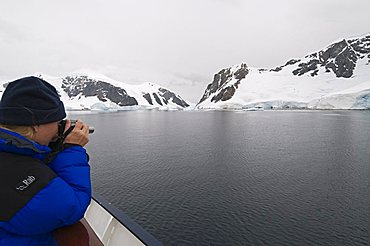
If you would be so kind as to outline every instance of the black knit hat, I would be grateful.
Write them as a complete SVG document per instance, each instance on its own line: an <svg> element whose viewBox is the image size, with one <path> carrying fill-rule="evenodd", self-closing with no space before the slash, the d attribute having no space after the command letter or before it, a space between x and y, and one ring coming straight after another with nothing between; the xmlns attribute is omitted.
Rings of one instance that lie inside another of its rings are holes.
<svg viewBox="0 0 370 246"><path fill-rule="evenodd" d="M38 125L58 121L64 119L66 115L63 103L60 99L58 94L55 88L47 82L37 77L24 77L26 78L19 79L8 84L3 94L0 104L0 123L8 125Z"/></svg>

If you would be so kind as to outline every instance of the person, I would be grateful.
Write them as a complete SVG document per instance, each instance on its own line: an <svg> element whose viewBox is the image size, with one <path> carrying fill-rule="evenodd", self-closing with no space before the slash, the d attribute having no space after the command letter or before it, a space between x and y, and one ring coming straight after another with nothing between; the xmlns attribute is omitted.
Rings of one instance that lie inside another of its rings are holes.
<svg viewBox="0 0 370 246"><path fill-rule="evenodd" d="M47 82L37 77L25 77L12 82L7 85L0 102L0 245L59 245L53 234L57 229L76 223L83 217L91 199L91 187L89 159L84 146L89 142L88 135L89 126L81 121L77 121L72 131L63 139L58 132L59 124L66 116L64 106L55 88ZM62 141L62 148L55 152L48 146L55 141ZM66 130L71 125L70 120L66 120Z"/></svg>

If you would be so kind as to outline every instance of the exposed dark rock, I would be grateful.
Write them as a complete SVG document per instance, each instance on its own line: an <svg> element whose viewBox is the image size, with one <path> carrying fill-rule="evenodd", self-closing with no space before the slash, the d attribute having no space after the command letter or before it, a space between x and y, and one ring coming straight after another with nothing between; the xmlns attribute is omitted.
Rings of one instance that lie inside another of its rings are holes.
<svg viewBox="0 0 370 246"><path fill-rule="evenodd" d="M353 41L351 44L351 45L356 52L361 55L366 56L367 54L368 62L367 62L369 65L370 61L370 35L367 35L366 37L358 39L352 40Z"/></svg>
<svg viewBox="0 0 370 246"><path fill-rule="evenodd" d="M182 98L170 91L163 88L159 88L160 94L160 95L163 99L163 100L167 105L169 101L172 100L172 102L182 107L188 107L189 105Z"/></svg>
<svg viewBox="0 0 370 246"><path fill-rule="evenodd" d="M300 76L310 71L316 70L317 68L318 63L319 65L319 60L315 59L313 59L306 63L302 63L298 65L300 67L292 72L294 73L292 74Z"/></svg>
<svg viewBox="0 0 370 246"><path fill-rule="evenodd" d="M314 70L311 74L312 77L316 76L318 74L319 70Z"/></svg>
<svg viewBox="0 0 370 246"><path fill-rule="evenodd" d="M370 66L370 34L365 37L359 38L354 38L347 40L342 40L331 45L321 51L309 54L302 59L290 59L285 65L279 66L269 70L265 69L258 69L259 73L270 71L271 72L279 72L288 66L292 66L292 73L297 76L308 75L313 77L318 76L320 71L330 72L335 74L336 77L341 78L349 78L353 76L358 60L365 59L366 64ZM231 70L231 68L222 69L221 71L214 75L213 81L208 85L202 97L198 103L199 104L211 97L211 102L216 103L219 101L226 101L233 97L243 79L245 78L249 71L246 65L242 64L241 68L235 72ZM232 80L234 77L236 81Z"/></svg>
<svg viewBox="0 0 370 246"><path fill-rule="evenodd" d="M248 72L247 65L245 64L241 64L241 68L240 68L236 71L234 73L234 78L238 80L239 82L240 80L245 78L249 71Z"/></svg>
<svg viewBox="0 0 370 246"><path fill-rule="evenodd" d="M317 56L317 53L311 53L313 54L306 55L305 58L317 58L318 54Z"/></svg>
<svg viewBox="0 0 370 246"><path fill-rule="evenodd" d="M153 104L151 97L149 93L147 93L142 96L147 100L150 105L154 105Z"/></svg>
<svg viewBox="0 0 370 246"><path fill-rule="evenodd" d="M62 88L71 98L84 96L87 97L96 96L100 101L105 102L109 100L113 102L120 106L127 106L138 105L137 100L133 97L129 96L123 88L117 87L109 83L102 81L93 79L86 76L68 76L63 79L62 84ZM153 93L154 100L160 105L163 106L163 104L168 104L170 100L174 103L182 107L186 107L190 106L179 96L169 91L160 87L158 93ZM150 105L153 105L154 102L151 94L145 93L143 96Z"/></svg>
<svg viewBox="0 0 370 246"><path fill-rule="evenodd" d="M198 104L202 102L208 98L214 93L219 92L210 100L216 102L220 100L224 101L229 100L233 96L241 81L241 80L245 78L249 72L248 68L246 64L241 64L240 68L234 72L231 71L231 68L223 69L218 73L214 75L213 82L208 85L199 103ZM232 85L227 85L227 88L223 88L226 84L232 80L234 77L237 81Z"/></svg>
<svg viewBox="0 0 370 246"><path fill-rule="evenodd" d="M3 84L4 89L7 87L10 82L7 82Z"/></svg>
<svg viewBox="0 0 370 246"><path fill-rule="evenodd" d="M128 106L139 105L134 97L130 97L125 90L119 87L116 87L106 82L92 79L85 76L76 76L74 77L70 76L66 76L62 81L62 89L72 98L78 96L82 96L89 97L96 96L99 100L104 102L108 100L108 99L113 102L120 106Z"/></svg>
<svg viewBox="0 0 370 246"><path fill-rule="evenodd" d="M277 68L270 69L271 72L277 72L281 71L284 67L288 67L286 66L297 64L295 63L302 61L299 59L292 59L288 61L285 65L276 67Z"/></svg>
<svg viewBox="0 0 370 246"><path fill-rule="evenodd" d="M293 71L293 74L300 76L309 72L310 72L311 76L315 76L319 74L316 71L318 66L325 67L325 72L331 71L335 73L336 77L348 78L352 76L358 59L362 59L367 54L370 62L370 39L367 35L366 37L348 40L343 40L339 42L335 43L331 45L326 49L306 56L306 58L312 58L308 61L299 64L297 69Z"/></svg>
<svg viewBox="0 0 370 246"><path fill-rule="evenodd" d="M214 77L213 82L208 85L206 89L206 91L200 101L201 102L207 99L210 95L214 93L226 83L226 82L231 80L232 76L231 72L231 68L226 68L228 69L223 69L218 73L214 75Z"/></svg>
<svg viewBox="0 0 370 246"><path fill-rule="evenodd" d="M221 100L222 101L226 101L230 99L234 94L236 90L234 87L235 86L230 86L223 89L216 95L211 99L211 102L217 102Z"/></svg>
<svg viewBox="0 0 370 246"><path fill-rule="evenodd" d="M346 47L340 54L336 56L336 58L325 65L326 68L332 69L336 75L336 77L343 77L348 78L352 76L357 61L357 57L354 51L348 47Z"/></svg>
<svg viewBox="0 0 370 246"><path fill-rule="evenodd" d="M268 69L264 68L260 69L258 69L258 71L259 73L268 71Z"/></svg>
<svg viewBox="0 0 370 246"><path fill-rule="evenodd" d="M273 69L269 70L272 72L278 72L282 70L282 66L278 66L280 67L277 67Z"/></svg>
<svg viewBox="0 0 370 246"><path fill-rule="evenodd" d="M348 47L348 44L346 40L343 40L330 46L329 47L327 50L319 52L319 58L321 62L325 62L326 61L330 58L336 58L344 49Z"/></svg>
<svg viewBox="0 0 370 246"><path fill-rule="evenodd" d="M159 105L163 106L162 102L161 101L156 93L153 93L153 95L156 101Z"/></svg>
<svg viewBox="0 0 370 246"><path fill-rule="evenodd" d="M296 63L302 61L299 59L292 59L288 61L284 66L293 65Z"/></svg>

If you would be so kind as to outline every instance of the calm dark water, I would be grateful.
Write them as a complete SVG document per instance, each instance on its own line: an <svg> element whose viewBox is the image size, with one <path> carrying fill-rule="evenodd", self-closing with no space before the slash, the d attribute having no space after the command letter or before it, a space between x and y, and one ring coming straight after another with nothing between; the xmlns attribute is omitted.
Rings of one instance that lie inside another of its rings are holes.
<svg viewBox="0 0 370 246"><path fill-rule="evenodd" d="M166 245L370 245L370 111L318 111L210 112L174 112L138 111L107 114L71 115L94 125L96 129L88 146L91 157L93 189L118 207Z"/></svg>

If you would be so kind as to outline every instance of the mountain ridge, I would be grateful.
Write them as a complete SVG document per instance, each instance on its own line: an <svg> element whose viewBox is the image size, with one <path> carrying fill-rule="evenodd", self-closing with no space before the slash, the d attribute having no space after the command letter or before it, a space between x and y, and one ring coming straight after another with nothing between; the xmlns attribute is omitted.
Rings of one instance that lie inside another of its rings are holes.
<svg viewBox="0 0 370 246"><path fill-rule="evenodd" d="M309 54L299 59L291 59L283 65L270 69L262 69L249 67L244 63L220 70L214 77L213 81L208 84L202 97L196 105L197 109L245 109L257 106L267 109L307 108L312 109L369 109L370 105L363 101L366 96L366 89L362 88L364 92L357 91L343 97L343 103L340 102L340 94L336 94L363 83L370 88L370 33L360 36L339 40L318 51Z"/></svg>
<svg viewBox="0 0 370 246"><path fill-rule="evenodd" d="M61 98L65 105L67 110L116 110L132 108L133 109L139 109L143 108L148 109L174 110L188 108L189 104L177 94L155 83L145 83L138 85L131 85L121 82L113 80L102 75L95 75L91 76L85 73L74 73L70 75L59 77L50 76L39 73L33 76L42 78L52 84L57 90ZM4 89L8 82L6 82L1 84ZM0 88L0 97L4 91Z"/></svg>

